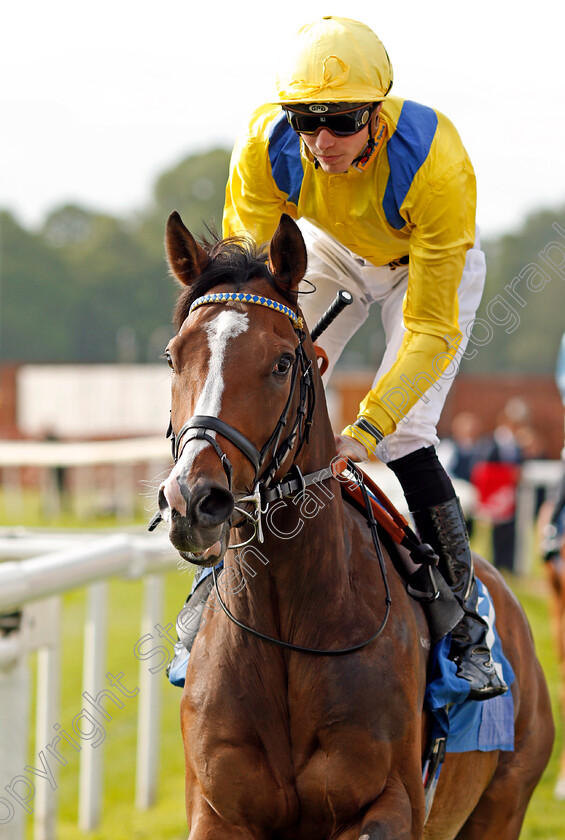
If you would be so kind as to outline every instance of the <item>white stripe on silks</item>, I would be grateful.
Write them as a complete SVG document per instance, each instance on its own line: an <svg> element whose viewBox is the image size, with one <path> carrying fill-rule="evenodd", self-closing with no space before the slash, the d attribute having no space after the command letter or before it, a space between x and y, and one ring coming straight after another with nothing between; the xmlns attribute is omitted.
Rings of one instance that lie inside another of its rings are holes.
<svg viewBox="0 0 565 840"><path fill-rule="evenodd" d="M486 637L486 642L492 654L495 638L494 626L495 616L495 608L491 597L483 583L482 594L479 589L479 596L477 604L477 611L484 619L488 626ZM503 680L503 674L502 665L494 660L493 655L493 663L499 677Z"/></svg>

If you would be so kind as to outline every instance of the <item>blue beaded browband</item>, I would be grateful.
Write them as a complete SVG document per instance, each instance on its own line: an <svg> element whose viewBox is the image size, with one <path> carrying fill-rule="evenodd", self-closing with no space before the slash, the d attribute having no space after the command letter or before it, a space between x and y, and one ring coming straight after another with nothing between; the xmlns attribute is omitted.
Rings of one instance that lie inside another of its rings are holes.
<svg viewBox="0 0 565 840"><path fill-rule="evenodd" d="M215 293L205 295L196 299L192 304L189 311L189 316L197 307L211 303L217 303L234 301L260 305L281 313L287 316L293 324L295 330L303 329L303 319L299 316L291 309L283 304L268 298L257 295L246 293Z"/></svg>

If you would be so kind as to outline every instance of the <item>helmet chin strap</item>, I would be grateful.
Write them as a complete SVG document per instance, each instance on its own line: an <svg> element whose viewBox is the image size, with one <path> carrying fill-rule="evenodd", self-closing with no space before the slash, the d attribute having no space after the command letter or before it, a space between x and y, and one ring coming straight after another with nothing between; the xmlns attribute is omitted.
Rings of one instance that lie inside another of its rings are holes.
<svg viewBox="0 0 565 840"><path fill-rule="evenodd" d="M375 140L373 136L369 136L368 142L359 156L352 161L352 166L371 156L373 153L375 146Z"/></svg>
<svg viewBox="0 0 565 840"><path fill-rule="evenodd" d="M374 155L383 145L386 138L387 127L385 121L379 121L379 117L380 107L374 111L372 116L368 142L359 156L352 161L352 165L361 170L365 169Z"/></svg>

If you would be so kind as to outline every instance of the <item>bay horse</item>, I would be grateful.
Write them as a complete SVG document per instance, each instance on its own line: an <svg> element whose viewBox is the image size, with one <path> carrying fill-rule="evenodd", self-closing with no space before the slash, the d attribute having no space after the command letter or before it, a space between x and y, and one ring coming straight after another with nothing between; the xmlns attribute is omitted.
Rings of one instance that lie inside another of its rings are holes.
<svg viewBox="0 0 565 840"><path fill-rule="evenodd" d="M171 427L176 464L159 490L159 506L174 547L187 562L213 568L224 558L226 574L217 582L223 608L209 610L191 651L181 703L181 725L186 765L186 807L191 840L417 840L511 840L518 837L528 802L550 755L554 728L547 689L523 611L494 568L477 559L477 572L492 594L504 650L514 669L515 751L448 753L426 825L421 763L429 724L423 708L430 638L421 606L409 596L384 547L379 562L372 531L362 513L342 499L335 468L336 451L314 347L297 305L298 287L306 271L307 255L299 228L284 214L266 254L238 238L199 245L174 212L167 223L166 246L170 271L182 285L174 317L177 333L164 352L172 371Z"/></svg>
<svg viewBox="0 0 565 840"><path fill-rule="evenodd" d="M558 562L548 562L545 567L550 589L553 628L560 673L560 694L561 716L565 726L565 545L561 550ZM556 799L565 800L565 744L561 750L559 774L555 787L554 794Z"/></svg>
<svg viewBox="0 0 565 840"><path fill-rule="evenodd" d="M555 559L544 563L544 569L549 588L549 595L552 630L559 667L560 679L560 708L563 725L565 728L565 543ZM559 766L559 773L554 792L555 799L565 800L565 743L561 750ZM539 513L537 528L539 541L542 545L544 529L549 523L553 507L552 503L545 502L542 506Z"/></svg>

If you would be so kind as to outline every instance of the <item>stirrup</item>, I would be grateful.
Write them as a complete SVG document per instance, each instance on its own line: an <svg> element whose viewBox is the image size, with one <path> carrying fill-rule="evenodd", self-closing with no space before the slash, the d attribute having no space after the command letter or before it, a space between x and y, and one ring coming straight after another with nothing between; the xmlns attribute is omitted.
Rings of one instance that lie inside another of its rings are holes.
<svg viewBox="0 0 565 840"><path fill-rule="evenodd" d="M462 620L452 632L452 642L449 658L457 665L457 676L470 683L469 699L481 701L501 695L507 691L508 687L497 671L493 661L491 651L486 641L488 627L484 619L473 610L466 609L466 613ZM473 587L476 592L475 581Z"/></svg>
<svg viewBox="0 0 565 840"><path fill-rule="evenodd" d="M457 676L465 680L470 684L469 699L477 701L487 700L504 694L509 688L497 672L490 653L487 648L483 655L474 650L468 650L463 658L455 657L454 661L457 666ZM480 655L482 661L477 661Z"/></svg>

